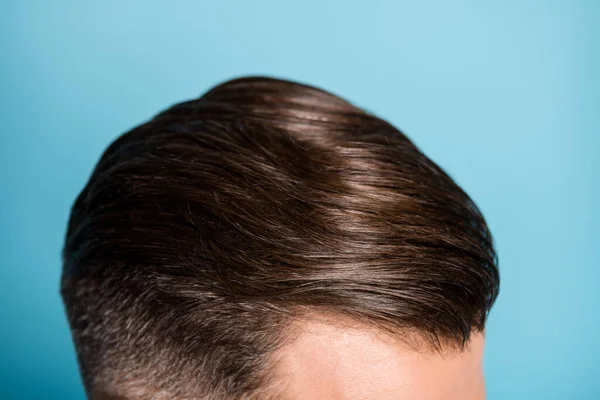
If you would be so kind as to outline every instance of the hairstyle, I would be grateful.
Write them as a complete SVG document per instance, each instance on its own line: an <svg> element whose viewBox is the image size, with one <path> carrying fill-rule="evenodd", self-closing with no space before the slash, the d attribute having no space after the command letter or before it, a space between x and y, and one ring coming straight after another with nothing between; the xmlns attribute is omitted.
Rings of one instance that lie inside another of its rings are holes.
<svg viewBox="0 0 600 400"><path fill-rule="evenodd" d="M439 167L425 156L403 133L385 121L328 92L299 83L263 77L245 77L224 82L197 99L176 104L116 139L105 151L72 208L63 253L62 293L77 352L84 384L89 394L99 388L110 394L130 399L166 393L168 398L231 399L265 399L275 383L269 356L287 340L286 328L310 313L319 312L342 316L406 337L415 332L438 350L443 342L463 348L473 331L482 331L499 289L497 259L488 227L472 199Z"/></svg>

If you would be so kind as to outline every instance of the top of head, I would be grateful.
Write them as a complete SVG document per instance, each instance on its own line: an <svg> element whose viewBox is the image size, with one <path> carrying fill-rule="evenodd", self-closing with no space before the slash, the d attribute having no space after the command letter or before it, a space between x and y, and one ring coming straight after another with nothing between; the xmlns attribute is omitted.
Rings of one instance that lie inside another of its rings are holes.
<svg viewBox="0 0 600 400"><path fill-rule="evenodd" d="M436 349L447 343L461 348L473 331L481 331L498 291L499 281L491 235L477 207L446 173L420 152L410 140L390 124L325 91L288 81L256 77L236 79L217 86L200 98L175 105L115 140L106 150L73 207L65 243L62 290L86 386L90 393L98 387L115 394L166 390L171 398L265 398L261 391L276 379L269 372L269 355L289 341L291 323L314 313L337 315L383 330L408 343L418 336Z"/></svg>

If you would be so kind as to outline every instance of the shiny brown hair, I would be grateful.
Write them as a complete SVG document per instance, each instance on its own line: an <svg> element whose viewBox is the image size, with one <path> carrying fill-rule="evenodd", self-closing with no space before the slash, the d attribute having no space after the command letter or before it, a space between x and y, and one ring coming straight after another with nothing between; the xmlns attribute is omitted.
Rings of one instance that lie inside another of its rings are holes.
<svg viewBox="0 0 600 400"><path fill-rule="evenodd" d="M246 77L223 82L199 98L177 104L118 138L107 148L72 208L63 254L62 293L74 339L84 382L89 394L101 392L119 398L150 398L161 393L169 399L266 399L277 378L270 372L270 354L286 340L286 327L314 311L343 316L408 338L415 331L436 349L446 342L462 348L473 331L481 331L499 290L499 277L492 237L478 208L464 191L402 133L387 122L324 90L289 81L260 77Z"/></svg>

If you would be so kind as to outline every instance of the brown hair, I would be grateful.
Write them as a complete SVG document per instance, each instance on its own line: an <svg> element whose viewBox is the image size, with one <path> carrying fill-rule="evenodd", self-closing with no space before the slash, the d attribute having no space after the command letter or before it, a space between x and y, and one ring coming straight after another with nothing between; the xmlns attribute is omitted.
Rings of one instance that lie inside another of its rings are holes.
<svg viewBox="0 0 600 400"><path fill-rule="evenodd" d="M500 288L492 237L479 210L464 191L395 127L336 96L311 86L272 78L250 77L232 80L216 86L200 98L177 104L118 138L106 150L72 208L63 255L62 292L88 394L98 390L127 399L163 392L170 398L239 399L267 398L266 390L276 378L269 374L269 355L285 341L285 327L307 313L319 311L340 315L402 335L416 331L437 349L442 341L463 347L472 331L481 331Z"/></svg>

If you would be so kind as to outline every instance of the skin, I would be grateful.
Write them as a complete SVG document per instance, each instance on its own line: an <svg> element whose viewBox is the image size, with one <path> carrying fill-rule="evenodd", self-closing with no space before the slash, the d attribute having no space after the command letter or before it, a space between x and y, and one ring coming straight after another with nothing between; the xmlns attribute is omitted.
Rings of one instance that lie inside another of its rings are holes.
<svg viewBox="0 0 600 400"><path fill-rule="evenodd" d="M398 341L380 331L355 325L342 325L323 319L313 318L302 322L293 341L277 352L275 372L284 386L281 398L287 400L445 400L484 400L486 396L482 364L484 345L484 334L474 332L468 345L463 351L448 349L436 352L424 346L419 350Z"/></svg>
<svg viewBox="0 0 600 400"><path fill-rule="evenodd" d="M440 352L434 350L423 341L412 336L410 345L374 328L361 325L353 321L336 316L314 315L293 322L288 331L288 339L285 345L277 350L270 359L276 384L268 389L269 396L259 396L265 398L283 400L486 400L485 385L483 372L484 334L473 332L469 344L461 351L448 345ZM96 400L120 400L144 397L136 395L126 397L112 396L102 391L95 391L91 397Z"/></svg>

